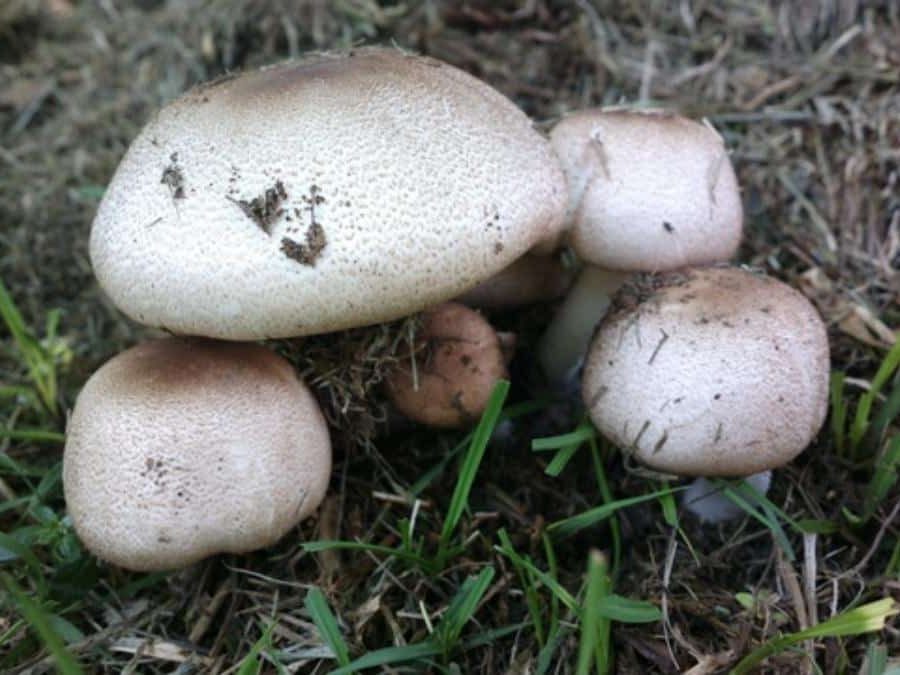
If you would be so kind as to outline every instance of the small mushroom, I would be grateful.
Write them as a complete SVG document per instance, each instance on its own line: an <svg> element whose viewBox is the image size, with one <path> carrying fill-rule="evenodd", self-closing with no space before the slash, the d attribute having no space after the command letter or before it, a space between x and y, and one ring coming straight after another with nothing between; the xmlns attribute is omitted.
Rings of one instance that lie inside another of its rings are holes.
<svg viewBox="0 0 900 675"><path fill-rule="evenodd" d="M601 321L590 348L582 381L582 397L598 430L639 461L655 470L687 476L743 477L786 464L809 445L824 421L828 399L829 356L826 329L818 314L805 297L782 282L742 269L715 267L639 277L625 285L616 296L612 311Z"/></svg>
<svg viewBox="0 0 900 675"><path fill-rule="evenodd" d="M594 328L607 309L611 295L634 272L663 272L686 266L727 261L739 245L742 228L742 208L736 178L721 137L709 124L699 123L663 110L595 109L578 112L564 119L551 131L551 142L563 167L569 191L567 222L570 246L585 265L538 347L539 361L552 384L565 384L579 367Z"/></svg>
<svg viewBox="0 0 900 675"><path fill-rule="evenodd" d="M183 567L215 553L242 553L272 544L317 508L325 493L330 475L331 451L328 431L318 404L287 361L261 346L196 339L164 339L142 343L112 358L89 379L79 395L68 426L63 465L64 493L74 527L87 548L106 561L135 571L162 570Z"/></svg>
<svg viewBox="0 0 900 675"><path fill-rule="evenodd" d="M503 343L492 326L477 312L458 303L447 302L423 313L423 322L415 352L410 358L402 361L387 375L386 384L389 397L400 412L409 418L429 426L447 428L459 428L474 424L483 413L497 380L508 377Z"/></svg>
<svg viewBox="0 0 900 675"><path fill-rule="evenodd" d="M571 270L567 269L556 255L541 255L530 253L523 256L495 275L458 297L457 301L471 307L489 310L507 310L534 303L557 299L565 293L572 280Z"/></svg>

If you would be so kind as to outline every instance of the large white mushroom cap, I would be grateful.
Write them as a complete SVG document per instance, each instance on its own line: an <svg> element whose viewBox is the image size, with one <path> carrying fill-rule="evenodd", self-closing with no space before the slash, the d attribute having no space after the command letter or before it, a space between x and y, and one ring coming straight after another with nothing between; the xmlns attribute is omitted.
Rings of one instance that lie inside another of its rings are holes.
<svg viewBox="0 0 900 675"><path fill-rule="evenodd" d="M321 54L200 86L161 110L132 143L105 195L93 225L90 249L95 274L115 304L135 320L175 332L240 340L313 334L397 318L456 296L507 266L538 242L555 236L565 212L565 182L550 146L521 111L494 89L448 64L392 49L360 49L347 54Z"/></svg>
<svg viewBox="0 0 900 675"><path fill-rule="evenodd" d="M196 340L166 339L142 343L112 358L89 379L79 395L68 427L63 466L64 493L75 528L85 545L102 559L133 570L160 570L184 566L218 552L244 552L272 544L318 507L327 489L331 464L331 449L327 427L317 403L287 361L267 349L254 345Z"/></svg>
<svg viewBox="0 0 900 675"><path fill-rule="evenodd" d="M806 448L823 423L828 403L829 357L826 329L816 310L801 294L779 281L736 268L706 268L645 277L622 288L611 313L600 323L591 346L583 377L583 397L598 430L652 469L684 475L709 476L745 476L783 465Z"/></svg>
<svg viewBox="0 0 900 675"><path fill-rule="evenodd" d="M663 110L635 110L611 108L580 111L561 120L551 132L551 141L563 167L569 191L569 239L576 253L587 262L612 271L665 271L685 266L729 260L740 242L743 213L736 178L721 137L712 127Z"/></svg>

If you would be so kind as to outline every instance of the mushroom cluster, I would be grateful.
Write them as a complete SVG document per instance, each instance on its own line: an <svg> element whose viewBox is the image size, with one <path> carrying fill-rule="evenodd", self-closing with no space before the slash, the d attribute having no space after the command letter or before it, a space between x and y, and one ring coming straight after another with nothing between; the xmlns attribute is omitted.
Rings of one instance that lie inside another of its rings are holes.
<svg viewBox="0 0 900 675"><path fill-rule="evenodd" d="M237 342L322 334L422 313L418 338L385 377L387 394L399 411L423 423L446 428L470 425L481 415L496 380L505 378L515 336L496 332L472 306L505 309L562 295L573 275L554 252L566 243L585 264L537 351L551 384L570 382L594 333L583 382L584 401L598 428L647 465L678 474L741 475L768 468L800 452L822 423L828 355L822 322L803 298L783 285L737 268L689 267L726 261L741 240L742 213L737 183L722 140L711 127L664 111L588 110L565 118L546 139L515 105L484 83L445 63L393 49L367 48L340 54L320 54L201 85L159 111L131 144L105 194L92 227L89 253L100 285L119 309L138 322L180 336L140 344L107 362L84 386L71 417L64 458L65 494L76 530L89 548L105 560L136 570L169 569L221 552L242 552L271 544L317 508L327 489L331 463L330 433L314 397L289 363L264 346Z"/></svg>
<svg viewBox="0 0 900 675"><path fill-rule="evenodd" d="M75 405L64 455L65 493L76 531L91 550L108 561L137 570L176 568L217 552L242 552L272 543L317 507L324 495L332 458L328 431L314 398L287 362L262 346L218 342L314 335L401 318L452 299L503 271L529 250L559 237L566 201L565 181L549 143L515 105L484 83L445 63L393 49L369 48L338 54L320 54L201 85L160 110L131 144L104 195L91 230L90 256L99 284L118 308L136 321L181 336L202 336L204 340L175 338L144 343L112 359L88 380ZM456 360L454 375L474 376L474 386L437 391L451 407L435 423L452 427L478 418L495 380L506 375L499 337L475 312L457 305L449 317L437 310L426 316L426 337L439 348L421 366L422 383L440 390L444 367ZM418 402L425 390L410 389L399 371L389 389L401 409L440 407ZM467 347L472 330L454 335L457 320L466 315L479 344Z"/></svg>
<svg viewBox="0 0 900 675"><path fill-rule="evenodd" d="M686 507L707 521L724 519L731 504L706 497L713 490L703 476L746 477L761 493L768 489L771 469L783 465L807 447L823 423L827 405L829 362L827 334L819 315L806 298L781 282L725 264L740 245L742 210L737 181L720 136L711 127L664 111L614 109L580 111L558 122L550 137L565 172L570 196L566 224L568 241L585 266L539 346L539 358L552 385L571 385L587 355L581 382L582 399L596 427L629 455L650 468L671 474L700 477L685 494Z"/></svg>

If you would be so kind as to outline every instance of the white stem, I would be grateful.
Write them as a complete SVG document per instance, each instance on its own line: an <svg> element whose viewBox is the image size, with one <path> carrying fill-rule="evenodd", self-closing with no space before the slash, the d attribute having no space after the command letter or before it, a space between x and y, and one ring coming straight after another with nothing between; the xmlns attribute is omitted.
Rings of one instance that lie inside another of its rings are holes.
<svg viewBox="0 0 900 675"><path fill-rule="evenodd" d="M538 348L538 359L551 384L555 386L561 386L571 379L583 361L596 325L608 310L611 297L631 274L607 270L587 264L579 274L569 293L541 339Z"/></svg>
<svg viewBox="0 0 900 675"><path fill-rule="evenodd" d="M690 512L699 518L702 522L714 524L734 519L746 513L743 509L721 493L711 482L704 478L697 478L682 494L682 505ZM747 477L743 480L762 495L766 495L771 483L772 473L770 469ZM758 499L750 499L750 504L756 506Z"/></svg>

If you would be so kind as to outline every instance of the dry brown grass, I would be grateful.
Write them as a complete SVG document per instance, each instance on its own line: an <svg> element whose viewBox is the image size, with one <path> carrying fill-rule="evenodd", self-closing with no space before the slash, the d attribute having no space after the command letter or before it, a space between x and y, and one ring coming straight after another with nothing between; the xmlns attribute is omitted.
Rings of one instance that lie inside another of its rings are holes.
<svg viewBox="0 0 900 675"><path fill-rule="evenodd" d="M128 144L152 111L196 82L309 50L390 42L446 60L491 83L546 127L570 109L621 102L662 105L711 120L727 139L742 186L747 219L741 259L798 286L814 300L829 323L834 366L865 388L900 323L900 4L892 1L811 0L807 2L532 0L517 2L425 2L242 0L232 2L9 0L0 7L0 274L27 318L37 326L51 307L63 308L63 327L75 356L61 395L68 406L94 367L144 334L102 298L91 276L85 244L98 198ZM397 541L396 522L411 510L408 486L437 463L459 438L410 429L359 447L377 417L379 368L409 329L404 323L334 341L309 339L302 357L294 344L282 344L331 405L332 420L352 419L354 431L340 447L332 494L318 519L271 550L243 557L222 557L181 573L148 580L103 566L92 589L67 616L86 636L69 647L94 672L229 672L260 636L259 623L278 618L272 641L287 654L293 672L327 672L329 662L308 658L322 645L302 605L309 584L324 588L356 653L427 636L420 605L438 611L471 572L490 562L499 569L489 602L476 614L481 629L515 624L526 612L516 577L492 548L498 528L506 527L518 549L541 558L540 535L545 523L583 511L599 501L587 458L578 456L558 480L547 477L528 446L529 437L570 430L576 422L566 409L519 426L507 444L489 453L472 498L474 513L463 522L471 544L453 566L435 578L364 554L303 554L299 538L356 538L392 546ZM791 539L800 557L785 563L767 531L752 520L716 531L686 523L696 559L659 519L657 506L630 509L621 519L627 561L616 592L667 605L668 624L616 629L616 673L720 673L752 645L859 600L900 594L900 579L884 576L900 525L885 518L900 496L894 492L871 525L854 530L841 514L844 507L857 511L868 474L836 458L827 432L817 446L777 479L773 500L791 516L841 522L838 533ZM534 666L535 640L525 631L456 657L460 673L527 673ZM588 548L608 546L608 531L596 527L558 546L561 582L574 589L582 578ZM826 672L857 672L865 640L818 643L815 657ZM422 532L437 532L454 482L445 474L426 491L420 514ZM647 482L612 457L609 470L617 498L648 492ZM803 656L794 651L772 660L765 672L811 672ZM4 445L13 456L50 465L59 455L28 444ZM497 320L535 335L547 307ZM32 649L9 672L45 672L47 656ZM560 647L558 672L570 672L577 644ZM763 601L751 612L736 602L736 592L753 592ZM880 639L900 653L900 624L894 623ZM0 646L0 658L26 639L22 629ZM0 403L5 420L18 415L16 404ZM0 614L0 633L14 620L6 608ZM18 522L10 512L0 514L5 529ZM2 378L18 377L7 359Z"/></svg>

